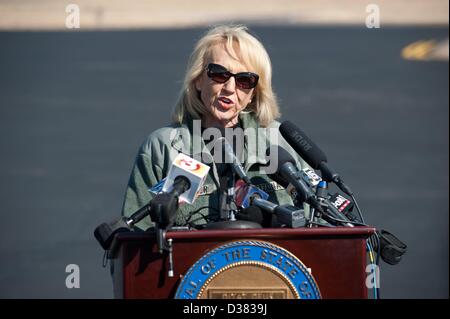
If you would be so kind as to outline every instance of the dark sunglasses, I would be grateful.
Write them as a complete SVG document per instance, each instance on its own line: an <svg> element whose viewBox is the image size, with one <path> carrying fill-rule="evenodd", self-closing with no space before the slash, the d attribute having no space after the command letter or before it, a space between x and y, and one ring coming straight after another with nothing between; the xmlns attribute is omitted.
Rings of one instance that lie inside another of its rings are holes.
<svg viewBox="0 0 450 319"><path fill-rule="evenodd" d="M207 74L209 78L218 83L224 83L228 81L232 77L234 76L237 87L244 89L251 89L255 88L258 82L259 77L257 74L249 72L241 72L236 74L230 73L224 66L217 64L209 63L206 68Z"/></svg>

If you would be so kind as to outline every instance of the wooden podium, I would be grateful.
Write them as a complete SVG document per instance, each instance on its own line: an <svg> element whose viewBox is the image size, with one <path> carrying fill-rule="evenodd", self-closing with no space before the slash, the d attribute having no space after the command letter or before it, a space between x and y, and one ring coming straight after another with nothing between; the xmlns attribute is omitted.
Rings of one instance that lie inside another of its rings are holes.
<svg viewBox="0 0 450 319"><path fill-rule="evenodd" d="M283 248L297 257L306 267L310 268L323 298L368 298L368 291L365 284L367 275L366 270L367 261L366 254L366 239L375 232L375 228L365 227L337 227L333 228L317 228L289 229L283 228L245 229L203 230L167 232L166 239L172 239L173 245L173 263L174 277L168 277L168 271L169 259L167 254L159 254L154 233L123 233L117 234L113 244L111 257L114 263L114 293L116 298L147 298L170 299L174 297L182 278L194 263L200 259L204 254L221 245L238 240L258 240L268 242Z"/></svg>

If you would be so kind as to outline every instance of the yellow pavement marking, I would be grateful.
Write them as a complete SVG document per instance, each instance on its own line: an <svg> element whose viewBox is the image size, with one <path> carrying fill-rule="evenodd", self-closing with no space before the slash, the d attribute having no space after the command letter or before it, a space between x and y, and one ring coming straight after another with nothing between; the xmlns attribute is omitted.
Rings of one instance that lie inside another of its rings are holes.
<svg viewBox="0 0 450 319"><path fill-rule="evenodd" d="M409 60L420 60L425 61L429 59L429 55L437 45L437 41L433 40L421 40L410 44L404 48L402 50L401 54L402 58Z"/></svg>

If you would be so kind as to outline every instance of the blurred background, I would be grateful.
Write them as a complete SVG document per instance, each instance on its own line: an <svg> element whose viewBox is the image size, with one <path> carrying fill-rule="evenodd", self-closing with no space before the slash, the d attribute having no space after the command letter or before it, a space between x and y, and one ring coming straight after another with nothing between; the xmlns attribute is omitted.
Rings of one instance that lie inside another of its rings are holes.
<svg viewBox="0 0 450 319"><path fill-rule="evenodd" d="M329 160L355 192L367 223L392 232L408 245L408 251L396 267L381 262L381 293L383 298L448 298L449 133L448 48L448 1L390 0L377 1L347 0L214 1L74 0L0 0L0 257L0 298L113 298L109 269L102 267L103 250L92 235L96 225L119 217L125 188L138 148L148 134L167 123L184 75L187 60L195 43L210 26L221 23L244 23L264 44L272 59L274 88L280 102L283 120L289 119L300 127L325 151ZM65 283L69 263L80 267L80 288L68 289Z"/></svg>

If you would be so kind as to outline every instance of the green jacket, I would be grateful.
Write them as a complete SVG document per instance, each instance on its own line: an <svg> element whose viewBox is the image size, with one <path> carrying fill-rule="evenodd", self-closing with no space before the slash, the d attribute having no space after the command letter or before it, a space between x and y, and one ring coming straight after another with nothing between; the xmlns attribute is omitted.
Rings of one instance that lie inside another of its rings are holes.
<svg viewBox="0 0 450 319"><path fill-rule="evenodd" d="M128 184L122 210L122 215L129 216L150 201L153 197L149 189L166 176L173 161L180 152L192 157L202 150L204 158L208 159L210 169L202 191L193 204L181 204L176 216L176 225L185 226L187 219L197 225L207 223L201 215L207 215L213 218L219 214L220 197L219 192L219 178L215 164L204 142L200 137L201 133L193 128L192 120L189 116L182 124L173 124L159 129L151 133L138 151ZM280 123L275 121L268 129L261 128L253 113L241 113L239 118L243 130L253 128L257 138L251 140L257 142L256 147L261 147L262 152L252 152L258 149L250 146L250 141L245 138L242 164L244 169L254 184L267 192L270 196L268 200L278 204L293 204L290 196L286 193L285 189L265 175L260 173L259 167L267 164L265 157L265 150L269 145L278 144L289 152L296 161L297 167L301 169L308 166L290 146L279 133L278 128ZM136 225L144 231L154 225L147 216ZM305 214L309 217L309 206L304 204ZM193 138L197 138L198 142L193 142Z"/></svg>

